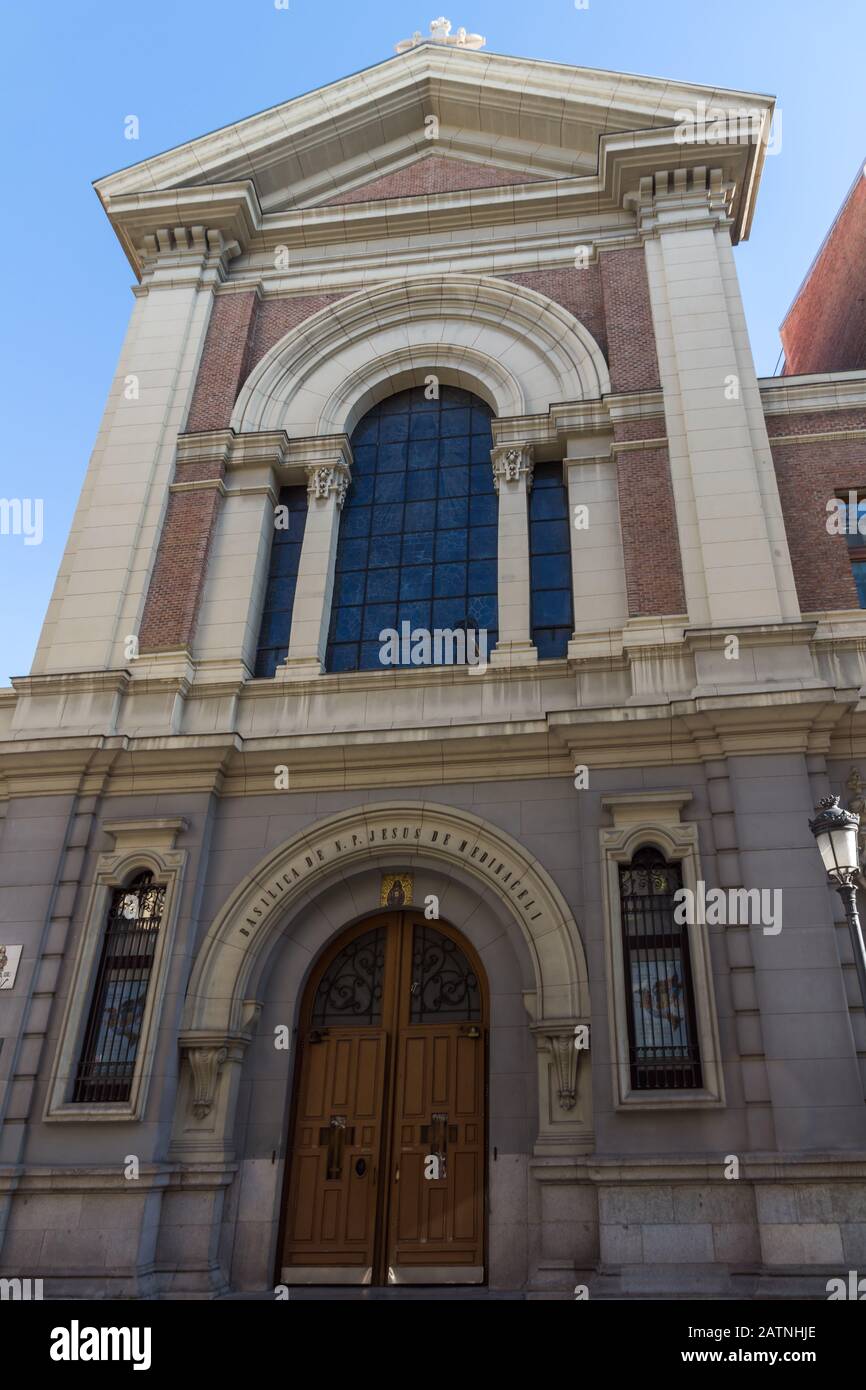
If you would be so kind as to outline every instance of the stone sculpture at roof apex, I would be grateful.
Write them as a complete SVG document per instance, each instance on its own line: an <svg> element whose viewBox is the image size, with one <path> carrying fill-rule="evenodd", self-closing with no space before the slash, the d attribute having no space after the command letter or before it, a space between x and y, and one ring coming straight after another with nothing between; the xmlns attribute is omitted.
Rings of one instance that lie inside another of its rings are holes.
<svg viewBox="0 0 866 1390"><path fill-rule="evenodd" d="M452 24L446 17L438 17L430 22L430 34L426 37L416 30L410 39L398 42L395 46L395 52L401 53L427 42L432 42L448 46L475 49L481 49L486 43L486 39L478 34L469 34L464 27L459 28L456 34L451 34Z"/></svg>

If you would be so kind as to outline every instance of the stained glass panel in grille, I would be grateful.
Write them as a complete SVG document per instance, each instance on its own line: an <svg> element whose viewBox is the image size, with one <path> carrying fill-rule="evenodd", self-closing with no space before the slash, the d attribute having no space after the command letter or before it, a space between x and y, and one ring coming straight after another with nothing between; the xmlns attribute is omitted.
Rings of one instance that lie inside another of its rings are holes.
<svg viewBox="0 0 866 1390"><path fill-rule="evenodd" d="M674 895L682 885L680 866L667 863L659 851L649 847L637 851L630 864L620 868L620 889L626 984L628 995L629 1049L632 1086L639 1090L700 1088L702 1082L689 955L688 926L676 923Z"/></svg>
<svg viewBox="0 0 866 1390"><path fill-rule="evenodd" d="M116 890L112 899L93 998L73 1092L73 1101L94 1103L121 1102L129 1099L138 1049L142 1022L165 897L165 887L154 883L150 873L141 873L125 888Z"/></svg>

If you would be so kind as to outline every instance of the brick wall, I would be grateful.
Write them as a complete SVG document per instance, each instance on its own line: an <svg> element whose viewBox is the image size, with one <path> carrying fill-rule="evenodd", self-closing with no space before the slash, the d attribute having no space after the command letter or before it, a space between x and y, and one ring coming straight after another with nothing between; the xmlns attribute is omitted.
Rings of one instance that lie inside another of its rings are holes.
<svg viewBox="0 0 866 1390"><path fill-rule="evenodd" d="M866 279L862 270L866 264L866 178L860 173L782 325L781 334L785 355L785 375L866 369Z"/></svg>
<svg viewBox="0 0 866 1390"><path fill-rule="evenodd" d="M607 329L608 355L612 392L633 392L660 388L660 380L646 264L643 249L638 247L602 252L600 258L602 295Z"/></svg>
<svg viewBox="0 0 866 1390"><path fill-rule="evenodd" d="M687 611L674 498L667 445L648 444L646 448L618 452L616 458L618 492L629 617L681 614ZM652 419L614 422L614 435L617 442L660 439L666 434L664 416Z"/></svg>
<svg viewBox="0 0 866 1390"><path fill-rule="evenodd" d="M502 277L511 282L525 286L549 298L559 304L578 319L592 334L605 356L607 356L607 336L600 268L596 262L583 269L563 268L513 274Z"/></svg>
<svg viewBox="0 0 866 1390"><path fill-rule="evenodd" d="M866 410L820 411L768 416L767 425L799 602L804 613L860 607L845 538L827 532L827 502L834 497L851 489L866 490L866 440L817 440L813 443L779 443L779 436L797 436L805 440L819 432L866 428Z"/></svg>
<svg viewBox="0 0 866 1390"><path fill-rule="evenodd" d="M539 181L537 176L430 154L401 169L370 181L351 191L338 193L327 199L321 205L341 205L359 202L517 184Z"/></svg>
<svg viewBox="0 0 866 1390"><path fill-rule="evenodd" d="M256 312L257 294L252 291L219 295L215 299L186 426L187 433L228 427L235 398L248 370L246 365L252 340Z"/></svg>
<svg viewBox="0 0 866 1390"><path fill-rule="evenodd" d="M149 587L139 634L139 646L142 653L186 648L191 649L207 572L208 560L222 502L222 496L217 486L170 494L155 564Z"/></svg>

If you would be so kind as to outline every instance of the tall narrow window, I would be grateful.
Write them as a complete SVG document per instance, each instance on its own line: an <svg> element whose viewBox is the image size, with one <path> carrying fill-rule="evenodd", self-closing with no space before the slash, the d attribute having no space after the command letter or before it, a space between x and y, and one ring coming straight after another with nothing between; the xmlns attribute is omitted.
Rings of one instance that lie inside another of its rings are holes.
<svg viewBox="0 0 866 1390"><path fill-rule="evenodd" d="M558 463L536 465L529 503L531 587L531 636L541 660L566 656L573 628L572 576L567 490L562 481L562 465Z"/></svg>
<svg viewBox="0 0 866 1390"><path fill-rule="evenodd" d="M674 893L682 886L680 867L667 862L657 848L645 847L634 855L630 864L619 867L625 983L628 996L629 1057L632 1087L637 1090L673 1090L701 1088L702 1080L688 942L688 925L678 926L674 918Z"/></svg>
<svg viewBox="0 0 866 1390"><path fill-rule="evenodd" d="M113 894L84 1041L73 1092L73 1102L121 1102L129 1099L157 939L165 901L165 887L154 883L151 873L144 872Z"/></svg>
<svg viewBox="0 0 866 1390"><path fill-rule="evenodd" d="M281 488L275 520L274 533L255 667L256 677L272 677L278 664L285 659L288 651L293 607L302 544L307 514L307 492L304 486Z"/></svg>
<svg viewBox="0 0 866 1390"><path fill-rule="evenodd" d="M490 407L466 391L442 385L437 399L427 399L423 386L403 391L380 402L358 424L352 436L353 479L341 517L326 669L336 672L382 669L385 664L459 664L460 645L446 637L436 649L435 633L487 632L487 651L493 650L497 634L497 506L490 456L492 444ZM383 630L402 634L406 631L431 633L431 656L425 661L421 647L406 661L383 661Z"/></svg>
<svg viewBox="0 0 866 1390"><path fill-rule="evenodd" d="M840 499L840 507L845 526L845 532L852 569L861 608L866 608L866 498L860 498L855 502L849 499L844 500Z"/></svg>

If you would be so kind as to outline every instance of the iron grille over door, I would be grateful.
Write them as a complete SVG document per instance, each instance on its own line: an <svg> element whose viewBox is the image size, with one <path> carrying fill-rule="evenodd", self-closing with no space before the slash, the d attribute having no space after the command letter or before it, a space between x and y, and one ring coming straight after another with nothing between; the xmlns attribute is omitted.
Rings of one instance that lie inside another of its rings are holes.
<svg viewBox="0 0 866 1390"><path fill-rule="evenodd" d="M687 924L679 925L674 920L674 895L681 886L680 866L668 863L657 849L649 847L636 852L630 864L620 868L620 888L625 976L628 1001L629 1049L632 1087L639 1090L673 1090L701 1088L702 1082L691 973Z"/></svg>
<svg viewBox="0 0 866 1390"><path fill-rule="evenodd" d="M88 1022L73 1095L73 1102L121 1102L129 1099L147 994L165 898L165 886L154 884L150 872L139 874L127 887L115 891L112 900Z"/></svg>

